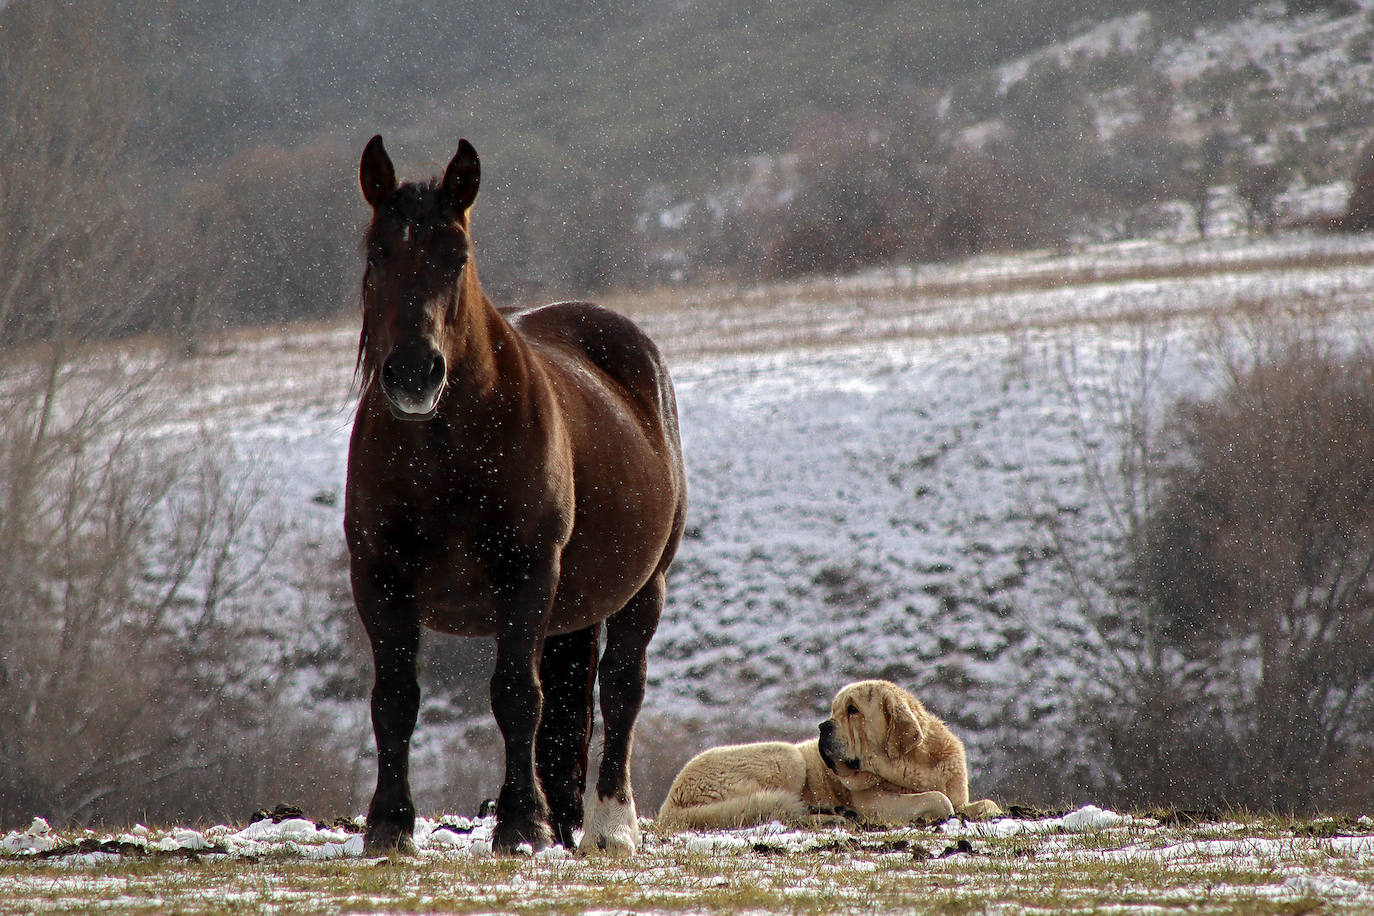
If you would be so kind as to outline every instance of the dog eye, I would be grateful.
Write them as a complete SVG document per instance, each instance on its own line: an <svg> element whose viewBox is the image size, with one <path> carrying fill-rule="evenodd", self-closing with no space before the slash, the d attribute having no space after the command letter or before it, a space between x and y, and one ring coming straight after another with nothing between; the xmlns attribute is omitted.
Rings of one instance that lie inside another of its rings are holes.
<svg viewBox="0 0 1374 916"><path fill-rule="evenodd" d="M846 710L846 715L850 716L854 716L858 715L858 710L855 704L850 703Z"/></svg>

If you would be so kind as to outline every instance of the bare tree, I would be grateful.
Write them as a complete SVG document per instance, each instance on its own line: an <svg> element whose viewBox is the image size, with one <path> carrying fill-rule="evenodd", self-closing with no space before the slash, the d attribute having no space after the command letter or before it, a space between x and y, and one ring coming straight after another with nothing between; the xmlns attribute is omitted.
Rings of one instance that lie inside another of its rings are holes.
<svg viewBox="0 0 1374 916"><path fill-rule="evenodd" d="M1209 127L1198 146L1196 154L1190 161L1179 177L1180 191L1192 208L1195 225L1199 238L1207 239L1209 230L1210 202L1212 187L1220 178L1225 167L1228 151L1233 141L1223 128Z"/></svg>
<svg viewBox="0 0 1374 916"><path fill-rule="evenodd" d="M152 250L138 215L138 200L149 196L154 183L138 165L149 159L136 148L134 135L146 97L138 62L150 59L149 48L134 49L130 43L155 40L157 11L153 4L95 0L82 4L20 0L0 10L0 180L0 331L7 341L38 338L98 339L125 324L151 289ZM129 31L135 22L143 33Z"/></svg>
<svg viewBox="0 0 1374 916"><path fill-rule="evenodd" d="M1374 226L1374 143L1370 143L1361 149L1358 155L1352 182L1352 190L1348 199L1346 212L1330 222L1334 228L1342 231L1357 232L1365 232Z"/></svg>
<svg viewBox="0 0 1374 916"><path fill-rule="evenodd" d="M1073 712L1074 734L1054 737L1080 758L1059 761L1078 783L1058 789L1065 797L1081 789L1118 804L1177 803L1193 790L1175 765L1197 711L1184 700L1200 672L1162 639L1162 622L1152 607L1143 606L1127 583L1133 548L1141 542L1158 498L1158 483L1151 471L1162 458L1161 430L1165 363L1169 355L1166 330L1139 325L1130 347L1114 348L1104 344L1089 352L1074 344L1061 353L1058 370L1084 483L1086 511L1064 514L1053 505L1038 514L1070 609L1043 638L1080 673L1078 691L1066 699ZM1082 518L1101 518L1106 530L1084 529Z"/></svg>
<svg viewBox="0 0 1374 916"><path fill-rule="evenodd" d="M271 738L265 723L327 772L329 756L274 695L253 688L264 663L236 607L273 542L252 481L225 473L211 444L171 450L149 438L150 424L174 394L161 387L156 351L114 347L103 340L130 327L156 276L150 238L139 227L146 159L135 139L145 77L130 61L156 57L130 53L129 41L156 39L154 4L19 1L0 8L0 346L7 350L0 374L0 825L39 815L73 821L210 813L250 792L287 784L251 758Z"/></svg>
<svg viewBox="0 0 1374 916"><path fill-rule="evenodd" d="M1231 364L1224 389L1205 401L1187 402L1178 407L1179 451L1161 471L1163 498L1150 520L1134 573L1144 602L1166 618L1165 636L1186 656L1208 664L1221 715L1213 724L1235 754L1227 772L1231 786L1249 802L1310 811L1329 802L1338 784L1352 778L1374 719L1374 490L1374 354L1344 352L1316 338L1297 341Z"/></svg>
<svg viewBox="0 0 1374 916"><path fill-rule="evenodd" d="M1232 805L1308 811L1368 803L1367 781L1361 779L1374 723L1374 553L1374 473L1367 462L1374 443L1374 355L1340 350L1313 331L1305 338L1266 323L1248 328L1243 347L1223 333L1215 349L1222 384L1205 398L1168 402L1157 390L1160 349L1141 336L1133 360L1098 379L1072 361L1065 373L1084 448L1079 452L1091 500L1110 522L1105 540L1045 513L1046 527L1077 612L1053 645L1071 657L1083 678L1074 700L1084 753L1098 765L1083 771L1083 787L1117 805ZM1092 430L1102 420L1106 439Z"/></svg>
<svg viewBox="0 0 1374 916"><path fill-rule="evenodd" d="M1236 185L1237 192L1246 205L1248 230L1251 234L1262 233L1272 233L1278 218L1277 203L1288 175L1278 164L1250 162L1243 166Z"/></svg>

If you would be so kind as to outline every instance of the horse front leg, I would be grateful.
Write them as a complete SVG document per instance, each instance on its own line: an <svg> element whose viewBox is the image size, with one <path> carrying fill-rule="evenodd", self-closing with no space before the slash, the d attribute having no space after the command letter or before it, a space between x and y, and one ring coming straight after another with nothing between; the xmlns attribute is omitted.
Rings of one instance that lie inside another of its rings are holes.
<svg viewBox="0 0 1374 916"><path fill-rule="evenodd" d="M552 573L534 573L516 577L520 584L500 607L501 627L497 640L497 660L491 683L491 706L505 745L505 776L497 801L497 823L493 836L493 850L499 854L510 854L526 843L536 852L553 844L549 807L537 777L535 766L535 740L542 714L543 696L538 670L544 642L544 633L552 600L557 567L555 562Z"/></svg>
<svg viewBox="0 0 1374 916"><path fill-rule="evenodd" d="M581 828L583 820L583 799L588 768L588 749L592 727L592 707L600 626L594 625L583 630L546 638L540 668L543 708L536 738L536 773L549 805L555 842L571 850L574 846L574 831Z"/></svg>
<svg viewBox="0 0 1374 916"><path fill-rule="evenodd" d="M665 592L665 581L662 573L656 573L624 608L608 619L606 646L599 666L600 696L604 730L604 745L595 794L585 820L585 831L579 847L579 853L600 851L622 856L634 855L639 846L640 834L630 775L634 725L644 697L647 650L660 618Z"/></svg>
<svg viewBox="0 0 1374 916"><path fill-rule="evenodd" d="M385 602L377 590L355 580L355 594L361 616L372 646L375 678L371 701L372 720L378 755L377 786L368 811L364 850L367 855L380 855L392 852L414 853L413 836L415 813L408 780L410 742L416 723L420 699L417 665L420 626L412 605Z"/></svg>

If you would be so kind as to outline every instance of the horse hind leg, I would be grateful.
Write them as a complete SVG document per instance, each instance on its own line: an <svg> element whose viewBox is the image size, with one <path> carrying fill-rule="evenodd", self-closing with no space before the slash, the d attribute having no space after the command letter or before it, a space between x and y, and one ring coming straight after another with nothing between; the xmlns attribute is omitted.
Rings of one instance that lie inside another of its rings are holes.
<svg viewBox="0 0 1374 916"><path fill-rule="evenodd" d="M544 700L536 741L536 770L548 803L555 842L569 849L574 847L574 831L581 828L583 820L583 796L586 786L588 755L592 726L592 700L596 674L596 658L599 640L599 624L577 632L546 637L541 661L540 676Z"/></svg>
<svg viewBox="0 0 1374 916"><path fill-rule="evenodd" d="M586 817L584 834L578 850L583 853L600 851L621 856L631 855L638 850L640 834L630 775L634 725L644 697L647 650L661 615L665 589L664 576L660 571L618 612L608 619L606 645L600 661L600 698L604 731L604 744L596 788Z"/></svg>

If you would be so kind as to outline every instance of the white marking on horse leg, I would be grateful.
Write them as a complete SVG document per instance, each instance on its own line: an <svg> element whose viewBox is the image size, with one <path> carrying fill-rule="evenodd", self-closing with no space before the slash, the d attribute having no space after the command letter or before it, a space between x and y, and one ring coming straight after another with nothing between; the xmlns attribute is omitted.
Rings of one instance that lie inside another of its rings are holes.
<svg viewBox="0 0 1374 916"><path fill-rule="evenodd" d="M632 796L623 802L613 797L604 799L595 792L584 818L584 833L578 848L579 855L603 853L623 857L633 855L640 845L640 832L637 812Z"/></svg>

